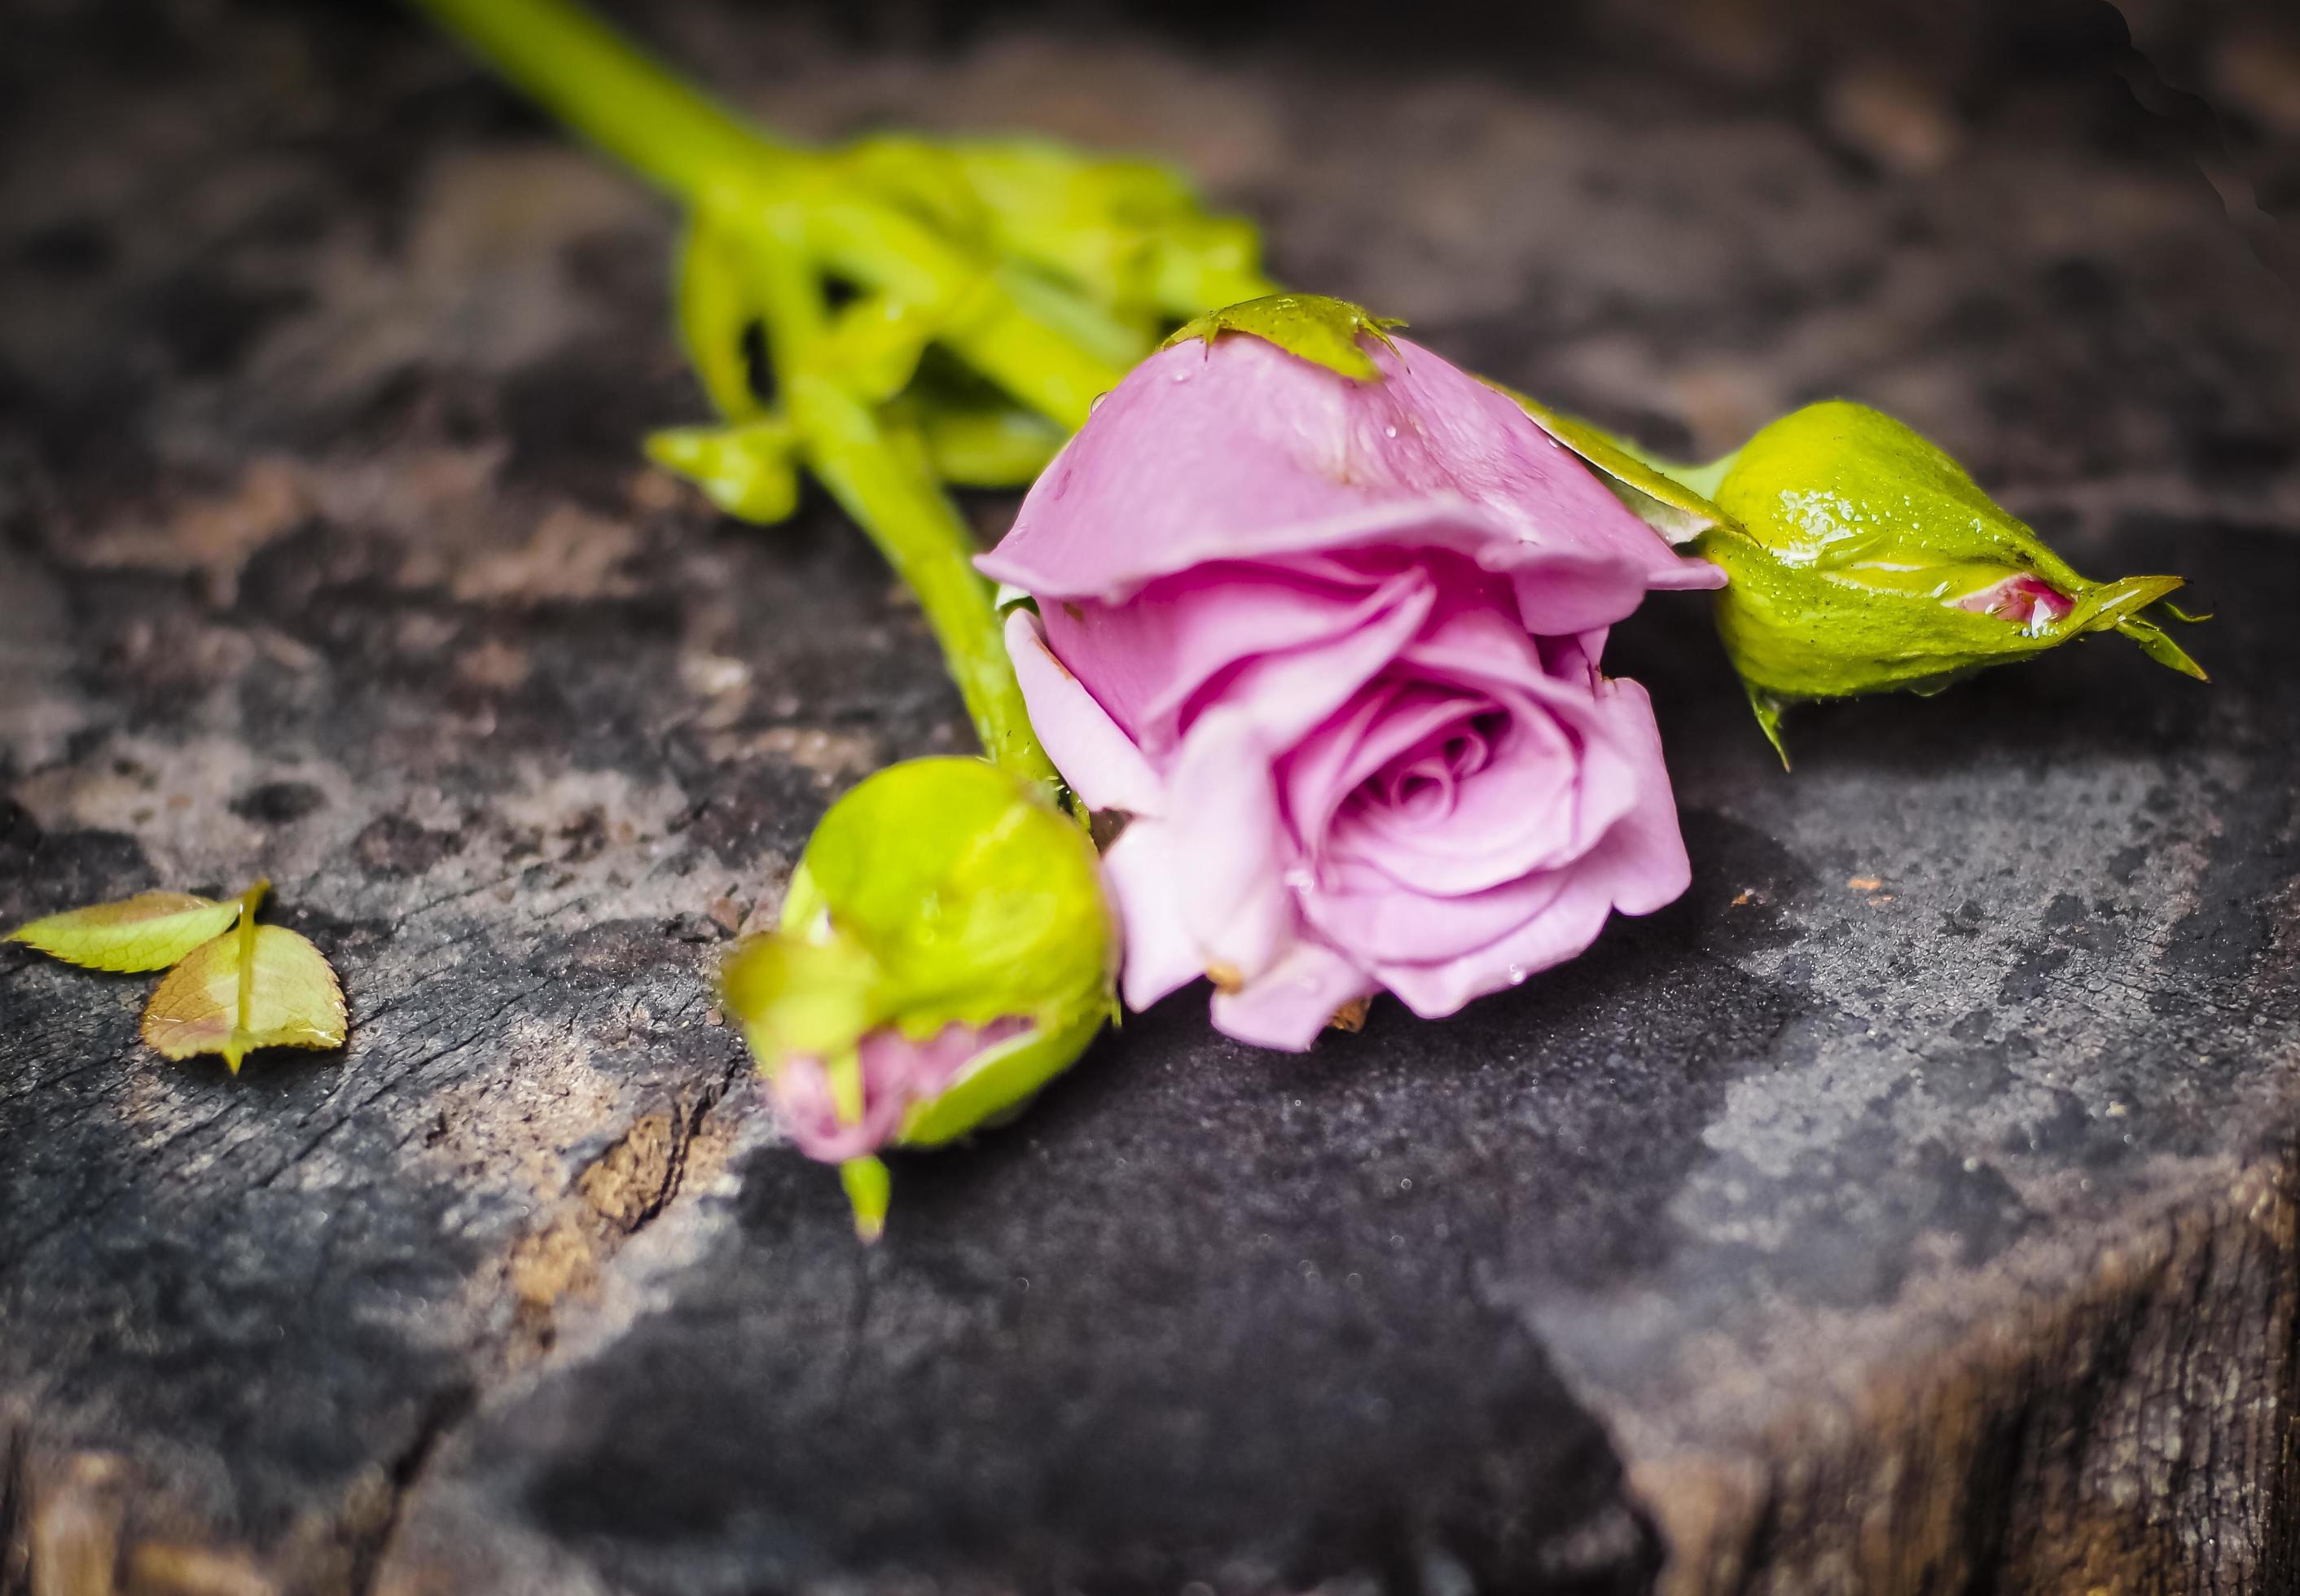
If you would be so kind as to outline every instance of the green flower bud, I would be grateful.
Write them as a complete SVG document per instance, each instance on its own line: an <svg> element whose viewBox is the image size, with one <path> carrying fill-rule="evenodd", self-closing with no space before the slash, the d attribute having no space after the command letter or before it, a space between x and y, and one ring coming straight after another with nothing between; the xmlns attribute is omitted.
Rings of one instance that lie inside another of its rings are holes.
<svg viewBox="0 0 2300 1596"><path fill-rule="evenodd" d="M793 877L778 930L746 939L732 952L722 972L722 996L771 1083L779 1114L803 1152L839 1164L862 1234L871 1240L883 1222L888 1179L873 1154L882 1145L935 1146L1008 1117L1080 1055L1111 1013L1118 946L1095 851L1084 830L1054 807L1039 786L976 759L933 758L897 764L868 778L834 804L814 833Z"/></svg>
<svg viewBox="0 0 2300 1596"><path fill-rule="evenodd" d="M2113 629L2131 638L2156 661L2203 680L2204 673L2145 612L2183 585L2177 576L2138 576L2100 584L2080 576L2024 525L1990 500L1951 457L1903 424L1858 403L1832 402L1811 405L1768 426L1713 472L1715 505L1725 518L1697 535L1692 551L1724 567L1731 579L1715 598L1717 626L1762 727L1784 759L1778 722L1785 704L1896 689L1929 694L1979 668L2026 658L2086 634Z"/></svg>

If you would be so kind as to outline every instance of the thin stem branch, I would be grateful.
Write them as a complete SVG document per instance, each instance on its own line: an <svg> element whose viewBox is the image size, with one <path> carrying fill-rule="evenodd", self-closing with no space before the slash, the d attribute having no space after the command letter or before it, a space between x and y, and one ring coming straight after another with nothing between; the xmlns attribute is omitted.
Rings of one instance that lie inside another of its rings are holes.
<svg viewBox="0 0 2300 1596"><path fill-rule="evenodd" d="M771 175L796 158L795 153L757 130L646 54L638 46L568 0L413 0L451 34L574 131L672 196L692 204L729 183Z"/></svg>
<svg viewBox="0 0 2300 1596"><path fill-rule="evenodd" d="M1006 649L990 586L973 567L976 541L956 508L915 460L896 447L876 411L814 364L825 328L821 291L796 244L797 218L788 213L769 219L757 251L769 351L783 404L814 472L917 597L989 759L1018 775L1051 783L1059 778L1035 734Z"/></svg>

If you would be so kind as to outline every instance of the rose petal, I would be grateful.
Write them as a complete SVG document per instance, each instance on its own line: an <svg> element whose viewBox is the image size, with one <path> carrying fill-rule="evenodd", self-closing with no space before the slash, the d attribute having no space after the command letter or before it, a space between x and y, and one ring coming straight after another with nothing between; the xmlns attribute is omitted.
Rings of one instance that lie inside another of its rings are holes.
<svg viewBox="0 0 2300 1596"><path fill-rule="evenodd" d="M1585 789L1584 766L1610 764L1608 750L1582 750L1542 704L1521 696L1504 711L1509 723L1494 744L1488 764L1476 774L1455 779L1443 813L1425 814L1405 810L1362 788L1343 805L1332 827L1323 859L1335 864L1365 863L1423 896L1448 897L1480 893L1532 872L1562 865L1582 852L1612 816L1607 813L1586 840L1577 817L1586 808L1628 801L1610 780Z"/></svg>
<svg viewBox="0 0 2300 1596"><path fill-rule="evenodd" d="M1092 808L1155 816L1163 805L1162 785L1135 744L1049 649L1038 617L1019 607L1007 617L1004 640L1036 733L1067 784Z"/></svg>
<svg viewBox="0 0 2300 1596"><path fill-rule="evenodd" d="M1319 857L1335 815L1352 793L1419 738L1461 716L1468 708L1461 699L1428 694L1412 698L1413 686L1385 676L1376 679L1301 742L1281 764L1288 819L1305 855Z"/></svg>
<svg viewBox="0 0 2300 1596"><path fill-rule="evenodd" d="M1471 998L1508 986L1579 953L1595 939L1609 913L1646 914L1677 899L1689 884L1691 876L1648 697L1635 682L1606 682L1598 700L1612 743L1639 767L1636 802L1587 856L1556 873L1557 891L1546 906L1488 944L1433 963L1425 956L1373 962L1374 975L1419 1014L1433 1018L1453 1013ZM1322 903L1309 908L1313 926L1331 918ZM1424 945L1439 945L1434 935Z"/></svg>
<svg viewBox="0 0 2300 1596"><path fill-rule="evenodd" d="M1280 960L1239 992L1216 994L1212 1005L1212 1021L1223 1034L1254 1045L1295 1052L1306 1051L1340 1008L1376 991L1375 984L1340 953L1315 941L1298 939Z"/></svg>
<svg viewBox="0 0 2300 1596"><path fill-rule="evenodd" d="M1595 940L1612 909L1607 884L1586 869L1576 868L1557 873L1562 879L1548 905L1501 938L1475 952L1438 963L1375 962L1372 973L1419 1016L1435 1018L1453 1014L1472 998L1519 984L1532 974L1579 954Z"/></svg>
<svg viewBox="0 0 2300 1596"><path fill-rule="evenodd" d="M1624 678L1610 678L1600 687L1596 702L1610 731L1609 740L1632 765L1628 785L1636 796L1635 803L1608 831L1602 847L1605 858L1590 860L1591 869L1605 871L1615 908L1624 914L1641 915L1656 910L1679 898L1690 884L1690 868L1650 697L1639 683Z"/></svg>
<svg viewBox="0 0 2300 1596"><path fill-rule="evenodd" d="M1188 928L1182 896L1183 870L1174 854L1171 829L1160 820L1137 819L1103 855L1104 876L1118 909L1123 934L1122 997L1129 1009L1140 1011L1204 973L1205 959Z"/></svg>
<svg viewBox="0 0 2300 1596"><path fill-rule="evenodd" d="M1436 596L1430 582L1414 578L1386 587L1387 604L1369 612L1362 624L1323 646L1264 655L1247 662L1176 711L1176 719L1184 724L1184 749L1195 736L1196 720L1219 710L1243 716L1254 726L1260 748L1281 752L1294 745L1338 711L1413 642L1433 609Z"/></svg>
<svg viewBox="0 0 2300 1596"><path fill-rule="evenodd" d="M1383 871L1364 866L1336 871L1301 895L1301 908L1305 921L1320 936L1370 962L1379 972L1398 962L1425 965L1475 954L1546 910L1558 898L1575 866L1522 876L1481 893L1439 898L1400 884Z"/></svg>
<svg viewBox="0 0 2300 1596"><path fill-rule="evenodd" d="M1180 894L1181 917L1217 984L1251 982L1275 963L1294 940L1299 917L1284 874L1291 852L1281 818L1264 729L1246 708L1225 706L1204 715L1191 730L1170 774L1167 828Z"/></svg>
<svg viewBox="0 0 2300 1596"><path fill-rule="evenodd" d="M1271 565L1224 564L1201 568L1154 584L1124 604L1062 601L1048 605L1045 627L1050 648L1079 678L1093 683L1095 694L1148 753L1163 752L1179 738L1185 710L1211 683L1244 661L1326 644L1346 639L1429 586L1428 577L1409 564L1381 576L1332 568L1306 572Z"/></svg>
<svg viewBox="0 0 2300 1596"><path fill-rule="evenodd" d="M1546 557L1620 564L1645 586L1715 586L1722 574L1705 561L1681 561L1573 455L1538 428L1512 401L1426 350L1402 341L1396 353L1372 351L1385 381L1350 383L1254 337L1233 337L1161 352L1130 373L1032 488L1012 529L981 569L1042 597L1117 599L1150 579L1211 561L1405 539L1419 522L1464 540L1454 545L1532 544Z"/></svg>

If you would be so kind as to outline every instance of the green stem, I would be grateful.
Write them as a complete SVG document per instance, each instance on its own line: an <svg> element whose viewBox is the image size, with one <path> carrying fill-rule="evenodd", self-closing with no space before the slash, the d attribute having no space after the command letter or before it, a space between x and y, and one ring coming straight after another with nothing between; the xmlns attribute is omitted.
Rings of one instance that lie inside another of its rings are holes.
<svg viewBox="0 0 2300 1596"><path fill-rule="evenodd" d="M719 105L569 0L413 0L450 33L576 132L666 192L692 205L713 199L736 209L783 198L800 172L812 170L822 181L809 198L809 248L837 270L920 304L953 310L944 337L961 356L1021 400L1071 431L1081 426L1091 400L1122 379L1126 367L1096 357L1017 305L993 263L975 257L896 209L847 193L844 177L810 154L777 142ZM1089 306L1079 313L1108 319ZM1104 333L1123 337L1113 323Z"/></svg>
<svg viewBox="0 0 2300 1596"><path fill-rule="evenodd" d="M571 128L677 199L729 215L776 208L763 234L770 343L783 403L813 470L917 596L989 757L1032 779L1056 780L1053 766L1032 732L988 583L974 570L972 533L933 479L896 447L874 410L811 364L823 329L821 303L806 261L805 225L825 210L844 219L834 262L867 281L897 283L930 305L957 308L949 341L1021 397L1074 430L1093 396L1124 375L1014 310L989 268L879 204L796 192L814 160L771 140L696 90L568 0L415 0L438 21Z"/></svg>
<svg viewBox="0 0 2300 1596"><path fill-rule="evenodd" d="M442 27L576 132L666 192L690 203L732 181L751 181L778 172L794 154L657 63L628 40L568 0L413 0Z"/></svg>
<svg viewBox="0 0 2300 1596"><path fill-rule="evenodd" d="M825 330L821 300L796 240L799 219L788 214L768 221L758 256L769 350L787 415L801 439L810 467L917 597L990 760L1018 775L1050 783L1060 779L1034 732L1004 643L990 586L974 568L975 538L956 508L914 460L897 449L876 410L813 363Z"/></svg>

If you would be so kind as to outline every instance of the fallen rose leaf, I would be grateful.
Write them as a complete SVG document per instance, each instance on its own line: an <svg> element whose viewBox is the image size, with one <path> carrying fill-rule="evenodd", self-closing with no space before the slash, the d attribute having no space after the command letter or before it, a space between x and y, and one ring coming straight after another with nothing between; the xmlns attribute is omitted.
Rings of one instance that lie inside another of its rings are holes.
<svg viewBox="0 0 2300 1596"><path fill-rule="evenodd" d="M8 933L5 940L22 943L72 965L115 972L144 971L166 968L231 928L243 911L240 900L220 902L182 893L153 892L38 919Z"/></svg>
<svg viewBox="0 0 2300 1596"><path fill-rule="evenodd" d="M326 959L308 939L286 927L256 924L253 912L267 885L259 883L240 900L245 911L235 932L218 937L193 951L163 978L145 1010L141 1031L146 1043L170 1060L182 1060L204 1052L221 1053L235 1075L247 1052L280 1045L329 1050L343 1043L348 1021L339 984Z"/></svg>

